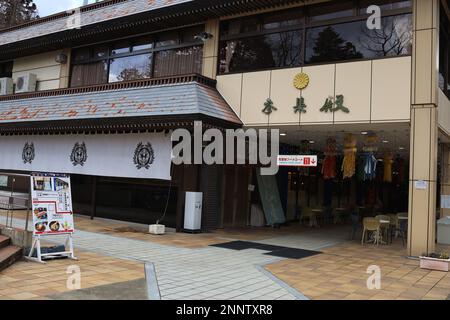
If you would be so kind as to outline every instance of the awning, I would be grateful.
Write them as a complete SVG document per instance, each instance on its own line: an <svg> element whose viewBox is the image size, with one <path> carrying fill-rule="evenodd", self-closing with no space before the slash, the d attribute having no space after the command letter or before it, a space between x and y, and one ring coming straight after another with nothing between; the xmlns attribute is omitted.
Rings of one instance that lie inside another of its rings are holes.
<svg viewBox="0 0 450 320"><path fill-rule="evenodd" d="M51 132L61 132L73 130L132 129L152 129L151 124L157 124L159 129L164 129L164 124L170 125L170 129L176 127L178 123L207 119L211 123L218 122L224 127L238 127L243 124L238 117L216 89L200 76L185 76L162 79L153 79L134 82L112 84L83 88L73 88L23 94L7 97L0 97L0 133Z"/></svg>

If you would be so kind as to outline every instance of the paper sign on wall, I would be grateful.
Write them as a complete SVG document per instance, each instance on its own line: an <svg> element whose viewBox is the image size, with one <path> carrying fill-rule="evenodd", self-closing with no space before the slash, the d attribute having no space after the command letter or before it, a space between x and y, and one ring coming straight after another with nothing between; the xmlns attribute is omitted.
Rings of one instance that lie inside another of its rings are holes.
<svg viewBox="0 0 450 320"><path fill-rule="evenodd" d="M420 190L426 190L428 187L428 183L427 181L419 180L415 182L415 189Z"/></svg>

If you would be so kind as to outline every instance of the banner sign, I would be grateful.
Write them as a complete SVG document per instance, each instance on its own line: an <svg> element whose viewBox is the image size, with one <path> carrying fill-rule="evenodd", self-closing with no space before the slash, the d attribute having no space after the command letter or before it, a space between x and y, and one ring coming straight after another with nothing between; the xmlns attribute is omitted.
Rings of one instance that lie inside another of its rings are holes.
<svg viewBox="0 0 450 320"><path fill-rule="evenodd" d="M318 165L318 158L317 156L309 155L279 155L277 160L278 164L278 166L283 167L317 167Z"/></svg>
<svg viewBox="0 0 450 320"><path fill-rule="evenodd" d="M31 184L33 227L34 235L66 234L74 232L74 223L72 205L70 177L66 175L46 174L33 174L31 177Z"/></svg>
<svg viewBox="0 0 450 320"><path fill-rule="evenodd" d="M15 170L31 172L59 172L67 174L93 175L98 176L171 180L170 172L172 147L170 134L158 133L133 133L131 134L106 134L50 135L0 136L0 149L2 153L0 160L0 169L7 170Z"/></svg>

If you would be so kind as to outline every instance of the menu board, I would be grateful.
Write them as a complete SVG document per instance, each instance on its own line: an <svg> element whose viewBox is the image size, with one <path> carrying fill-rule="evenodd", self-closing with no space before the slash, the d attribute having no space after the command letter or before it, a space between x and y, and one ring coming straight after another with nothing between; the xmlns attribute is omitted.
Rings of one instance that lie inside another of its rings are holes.
<svg viewBox="0 0 450 320"><path fill-rule="evenodd" d="M33 229L34 235L65 234L74 232L74 223L72 206L70 178L68 175L46 174L33 174L31 177L32 203L33 223Z"/></svg>

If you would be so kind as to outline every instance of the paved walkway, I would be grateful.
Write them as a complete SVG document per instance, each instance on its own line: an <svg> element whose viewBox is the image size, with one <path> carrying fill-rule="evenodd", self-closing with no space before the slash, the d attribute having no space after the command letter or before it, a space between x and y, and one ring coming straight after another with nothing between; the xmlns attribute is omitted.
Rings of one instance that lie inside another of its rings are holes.
<svg viewBox="0 0 450 320"><path fill-rule="evenodd" d="M283 300L306 299L303 295L269 274L262 266L284 260L276 257L264 255L265 251L257 250L250 250L236 251L213 247L208 247L193 249L162 245L149 242L102 234L83 231L77 231L74 235L74 243L77 248L117 258L135 260L154 264L161 298L173 300L182 299L192 299L199 300L203 299L270 300ZM56 236L46 239L63 243L63 239ZM23 226L25 221L21 219L15 219L16 226ZM0 218L0 223L4 222Z"/></svg>

